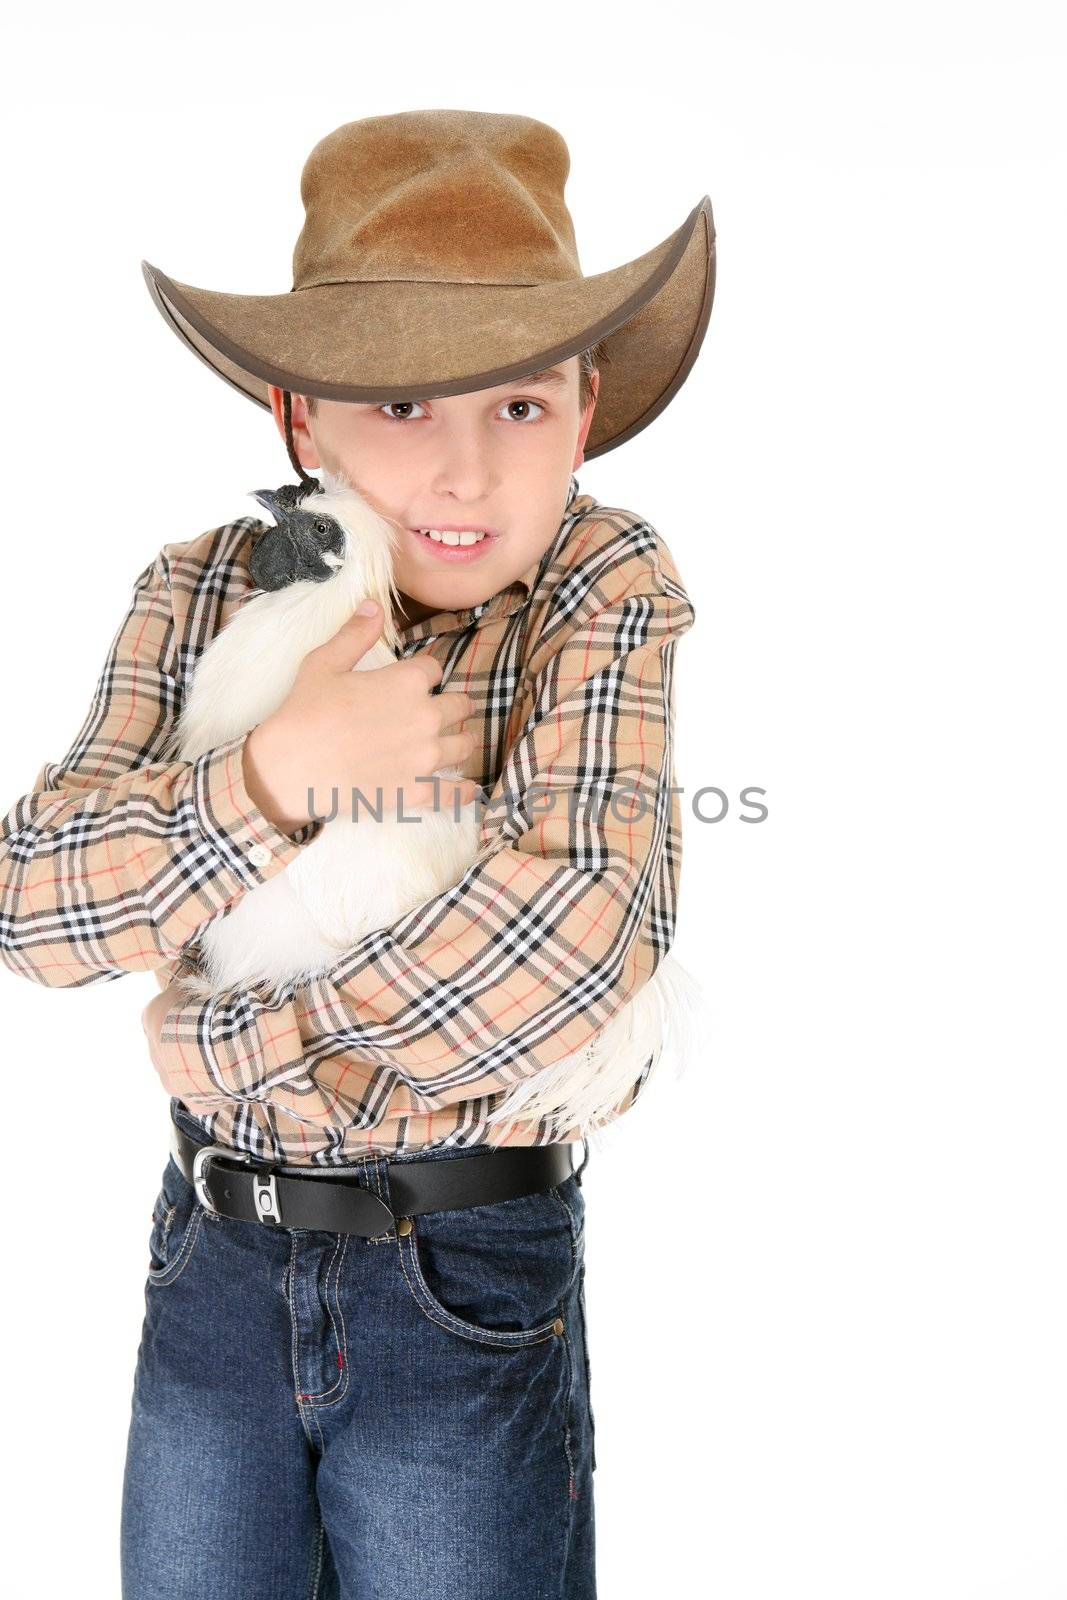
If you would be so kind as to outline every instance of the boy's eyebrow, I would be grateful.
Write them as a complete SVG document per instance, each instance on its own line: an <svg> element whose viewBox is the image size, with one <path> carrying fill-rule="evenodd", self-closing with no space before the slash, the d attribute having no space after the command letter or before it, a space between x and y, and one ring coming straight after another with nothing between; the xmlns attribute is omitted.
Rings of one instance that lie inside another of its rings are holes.
<svg viewBox="0 0 1067 1600"><path fill-rule="evenodd" d="M546 368L515 381L519 384L535 384L544 385L565 384L567 380L567 373L557 366Z"/></svg>

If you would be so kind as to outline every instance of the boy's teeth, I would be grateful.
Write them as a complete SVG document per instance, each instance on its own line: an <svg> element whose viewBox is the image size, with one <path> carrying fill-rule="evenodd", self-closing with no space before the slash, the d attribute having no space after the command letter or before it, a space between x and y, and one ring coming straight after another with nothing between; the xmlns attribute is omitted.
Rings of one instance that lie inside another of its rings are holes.
<svg viewBox="0 0 1067 1600"><path fill-rule="evenodd" d="M442 542L450 545L469 545L481 541L486 535L479 533L465 531L461 533L453 531L441 531L433 529L423 529L422 533L438 542Z"/></svg>

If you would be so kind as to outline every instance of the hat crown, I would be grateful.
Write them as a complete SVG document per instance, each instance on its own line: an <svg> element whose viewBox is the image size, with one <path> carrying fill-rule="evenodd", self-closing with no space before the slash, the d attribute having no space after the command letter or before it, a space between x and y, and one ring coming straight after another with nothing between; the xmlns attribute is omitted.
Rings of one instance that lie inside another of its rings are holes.
<svg viewBox="0 0 1067 1600"><path fill-rule="evenodd" d="M581 277L572 221L562 196L571 161L564 137L538 118L471 110L412 110L345 123L317 143L300 174L305 217L293 255L293 289L300 290L324 283L393 282L555 284Z"/></svg>
<svg viewBox="0 0 1067 1600"><path fill-rule="evenodd" d="M565 139L552 126L528 116L460 110L429 109L365 118L342 125L323 138L309 154L300 176L305 218L293 255L293 290L345 282L402 281L532 286L582 278L572 220L563 196L571 161Z"/></svg>

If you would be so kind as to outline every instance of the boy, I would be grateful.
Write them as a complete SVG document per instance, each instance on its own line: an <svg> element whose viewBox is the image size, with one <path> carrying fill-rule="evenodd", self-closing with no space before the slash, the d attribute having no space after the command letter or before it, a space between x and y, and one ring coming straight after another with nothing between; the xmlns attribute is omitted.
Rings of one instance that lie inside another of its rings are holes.
<svg viewBox="0 0 1067 1600"><path fill-rule="evenodd" d="M163 758L194 659L253 589L248 560L261 526L247 517L162 551L141 575L75 746L7 815L0 848L5 963L34 980L67 987L151 969L162 989L143 1014L151 1057L171 1097L172 1149L153 1217L144 1328L135 1377L120 1532L124 1597L445 1596L474 1600L594 1596L593 1444L584 1302L584 1205L571 1125L516 1117L500 1149L487 1144L488 1113L591 1037L654 971L673 937L681 834L672 763L674 648L695 616L665 544L642 519L579 494L574 468L636 432L663 408L696 358L711 308L714 236L707 197L660 247L612 272L582 278L562 192L570 160L558 133L530 117L422 110L346 124L315 146L301 176L306 215L286 296L219 296L144 270L161 312L213 370L272 410L299 478L318 466L341 471L398 530L401 659L378 672L351 673L384 619L356 616L304 661L289 697L257 727L186 764ZM206 925L313 842L331 791L402 789L406 806L433 803L428 774L459 765L464 782L439 781L437 804L489 790L477 860L460 884L358 944L329 974L268 1003L255 991L194 1003L173 984ZM602 1120L632 1105L644 1078Z"/></svg>

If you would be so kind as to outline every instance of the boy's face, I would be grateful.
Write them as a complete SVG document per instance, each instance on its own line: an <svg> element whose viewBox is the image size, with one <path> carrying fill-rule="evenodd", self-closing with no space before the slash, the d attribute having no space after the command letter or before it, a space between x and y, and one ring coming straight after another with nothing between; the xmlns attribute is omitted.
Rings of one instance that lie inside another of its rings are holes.
<svg viewBox="0 0 1067 1600"><path fill-rule="evenodd" d="M321 467L343 474L375 510L398 526L398 544L394 575L403 605L401 624L418 621L438 610L467 608L499 592L541 557L559 527L572 473L583 461L583 449L595 407L599 375L592 372L589 404L579 414L579 357L574 356L549 370L558 376L522 379L491 389L421 401L357 403L318 400L315 415L308 417L304 396L292 396L292 431L298 459L306 470ZM491 536L468 546L433 542L422 529L490 529ZM282 390L270 385L271 406L284 440Z"/></svg>

